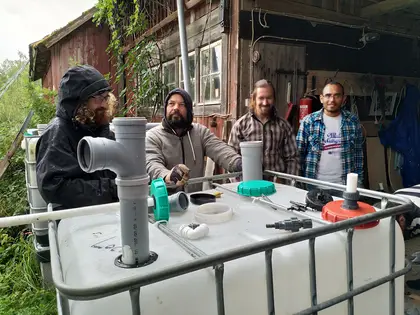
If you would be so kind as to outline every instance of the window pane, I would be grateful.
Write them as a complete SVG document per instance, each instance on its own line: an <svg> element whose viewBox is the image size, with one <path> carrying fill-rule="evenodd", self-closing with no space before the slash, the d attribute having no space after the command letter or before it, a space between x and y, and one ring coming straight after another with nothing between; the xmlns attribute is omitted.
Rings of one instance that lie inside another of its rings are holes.
<svg viewBox="0 0 420 315"><path fill-rule="evenodd" d="M169 80L168 83L172 83L176 81L175 76L175 64L173 63L168 65L168 70L169 74L168 76Z"/></svg>
<svg viewBox="0 0 420 315"><path fill-rule="evenodd" d="M193 101L194 103L195 101L195 79L191 79L190 82L190 94Z"/></svg>
<svg viewBox="0 0 420 315"><path fill-rule="evenodd" d="M163 81L164 83L168 83L170 82L169 79L169 70L168 66L164 66L163 71Z"/></svg>
<svg viewBox="0 0 420 315"><path fill-rule="evenodd" d="M190 78L195 78L195 55L193 55L189 57L189 72Z"/></svg>
<svg viewBox="0 0 420 315"><path fill-rule="evenodd" d="M222 59L221 45L218 45L212 48L212 73L219 72L221 71L221 61L222 63L221 57Z"/></svg>
<svg viewBox="0 0 420 315"><path fill-rule="evenodd" d="M219 100L220 98L220 76L218 73L217 75L213 75L211 79L211 99L214 100Z"/></svg>
<svg viewBox="0 0 420 315"><path fill-rule="evenodd" d="M207 49L201 52L201 75L206 75L209 73L209 69L211 72L209 61L209 50Z"/></svg>
<svg viewBox="0 0 420 315"><path fill-rule="evenodd" d="M195 79L190 79L190 84L189 89L190 87L190 91L189 93L194 103L195 101L196 103L195 96ZM184 82L182 81L180 81L180 88L185 89L184 84Z"/></svg>
<svg viewBox="0 0 420 315"><path fill-rule="evenodd" d="M190 78L195 78L195 61L196 63L195 55L192 55L188 57L189 63L189 74ZM182 58L181 57L180 60L180 70L179 68L180 74L180 79L182 82L183 78L182 60Z"/></svg>
<svg viewBox="0 0 420 315"><path fill-rule="evenodd" d="M201 101L209 101L210 99L211 84L210 83L209 77L208 76L201 79Z"/></svg>

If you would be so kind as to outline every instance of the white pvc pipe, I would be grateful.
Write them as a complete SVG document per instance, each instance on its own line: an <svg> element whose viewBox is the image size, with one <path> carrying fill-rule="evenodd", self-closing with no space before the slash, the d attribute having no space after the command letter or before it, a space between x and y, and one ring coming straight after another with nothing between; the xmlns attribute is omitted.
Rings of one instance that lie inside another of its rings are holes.
<svg viewBox="0 0 420 315"><path fill-rule="evenodd" d="M81 216L89 215L93 215L102 213L113 212L120 210L120 206L119 201L115 203L111 203L77 208L65 210L53 211L48 212L31 214L6 217L0 218L0 228L24 225L35 223L43 222L53 220L59 220ZM154 207L154 202L153 198L148 197L148 207Z"/></svg>
<svg viewBox="0 0 420 315"><path fill-rule="evenodd" d="M186 224L182 225L181 226L179 230L181 236L185 238L193 240L205 237L209 232L209 227L205 224L203 223L194 229L190 227Z"/></svg>

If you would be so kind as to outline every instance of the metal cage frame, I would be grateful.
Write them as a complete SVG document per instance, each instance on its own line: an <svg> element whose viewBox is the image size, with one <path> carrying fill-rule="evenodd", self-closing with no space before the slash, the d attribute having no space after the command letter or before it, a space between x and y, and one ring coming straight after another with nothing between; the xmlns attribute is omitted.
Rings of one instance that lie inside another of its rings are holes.
<svg viewBox="0 0 420 315"><path fill-rule="evenodd" d="M390 315L395 315L395 279L411 271L411 261L405 260L405 267L400 270L395 271L395 216L411 210L414 206L411 200L400 196L358 188L360 195L372 197L385 201L392 201L400 205L336 223L329 223L322 226L297 232L281 237L258 242L212 255L207 255L191 244L181 238L163 224L157 225L161 230L194 256L194 260L153 272L147 275L141 275L90 287L76 287L67 285L64 281L60 260L60 254L57 237L57 226L55 221L49 221L49 235L52 276L58 295L59 310L64 315L70 315L69 300L93 300L129 291L133 315L140 315L140 289L145 286L192 272L210 267L215 268L217 315L225 315L223 276L224 278L224 263L230 261L259 253L265 252L266 280L268 315L275 315L273 280L272 255L273 249L299 242L309 240L309 266L310 282L311 306L295 314L300 315L313 314L344 301L348 301L348 315L354 315L353 297L388 282L390 290ZM355 288L353 286L353 243L354 227L391 216L390 225L390 242L389 275ZM321 303L317 303L317 278L315 264L315 242L317 237L337 232L347 230L346 262L347 274L347 292ZM292 185L298 182L320 186L344 191L347 186L315 180L288 174L265 170L264 174L290 180ZM219 184L212 182L237 177L241 172L235 173L190 179L190 184L208 181L215 187L236 192ZM258 201L279 208L286 208L261 198L252 198ZM296 215L305 216L302 212L295 212Z"/></svg>

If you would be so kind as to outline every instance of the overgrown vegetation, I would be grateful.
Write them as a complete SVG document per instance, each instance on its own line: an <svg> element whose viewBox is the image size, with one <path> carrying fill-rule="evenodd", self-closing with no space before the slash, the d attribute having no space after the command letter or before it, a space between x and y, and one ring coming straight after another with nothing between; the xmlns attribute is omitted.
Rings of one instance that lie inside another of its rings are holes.
<svg viewBox="0 0 420 315"><path fill-rule="evenodd" d="M0 229L0 315L57 314L55 298L55 291L43 288L41 274L33 246L33 237L27 227L24 226L4 229ZM41 87L39 83L29 82L28 73L27 58L21 54L19 60L13 61L6 60L0 66L0 91L8 80L20 69L26 65L24 70L8 89L0 99L0 158L4 157L31 108L35 113L31 122L31 128L40 123L48 123L55 113L55 108L53 104L55 93ZM4 175L0 180L0 216L8 216L26 213L28 209L26 196L24 154L23 150L18 149Z"/></svg>
<svg viewBox="0 0 420 315"><path fill-rule="evenodd" d="M108 25L111 31L111 39L108 47L108 51L111 55L114 62L117 66L117 72L114 81L119 82L125 78L127 86L133 87L128 89L126 88L120 92L120 99L125 97L126 101L119 114L124 115L129 114L139 116L154 117L161 107L164 93L167 89L161 78L162 66L161 53L154 36L142 37L150 25L147 22L153 20L152 16L154 12L150 12L150 7L158 8L165 5L165 1L150 0L146 2L134 0L129 1L109 0L99 0L96 6L98 10L95 14L94 20L98 25L103 23ZM126 50L130 42L135 42L131 49Z"/></svg>

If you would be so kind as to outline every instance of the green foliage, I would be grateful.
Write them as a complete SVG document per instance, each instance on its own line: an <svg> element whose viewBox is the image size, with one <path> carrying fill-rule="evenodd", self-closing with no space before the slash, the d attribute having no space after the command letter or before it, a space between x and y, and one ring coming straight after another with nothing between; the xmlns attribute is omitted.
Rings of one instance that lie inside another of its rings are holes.
<svg viewBox="0 0 420 315"><path fill-rule="evenodd" d="M27 228L22 226L4 229L0 229L0 315L56 314L55 291L43 289L41 282L41 272L35 256L32 237ZM55 112L54 99L55 93L41 87L39 83L29 82L28 67L26 68L0 99L0 159L5 155L15 138L17 133L31 109L35 112L31 122L32 127L39 123L47 123L53 117ZM28 208L25 179L24 152L18 149L12 159L8 168L0 180L0 216L10 216L27 212ZM0 65L0 89L28 60L22 54L20 59L16 61L7 60Z"/></svg>
<svg viewBox="0 0 420 315"><path fill-rule="evenodd" d="M128 51L124 53L124 47L127 43L127 38L137 38L143 35L149 26L147 21L150 20L150 12L147 12L145 4L141 7L137 0L126 1L110 0L99 0L96 6L97 10L94 16L94 21L98 24L105 23L109 26L111 33L111 39L108 47L108 51L117 62L117 70L115 81L119 82L125 74L128 81L126 85L130 87L120 92L120 97L126 96L128 104L124 104L123 108L119 115L125 115L128 113L136 115L149 116L154 116L161 106L163 98L162 92L166 89L166 85L161 81L161 53L154 37L153 36L145 37L136 44ZM153 7L150 3L155 1L155 5L164 5L157 0L147 1L147 6Z"/></svg>
<svg viewBox="0 0 420 315"><path fill-rule="evenodd" d="M42 288L40 268L35 258L35 253L33 245L33 236L27 236L26 238L22 232L14 238L7 233L0 233L0 314L5 315L20 314L24 315L35 314L43 314L50 315L57 314L55 303L55 294L53 290L47 290Z"/></svg>
<svg viewBox="0 0 420 315"><path fill-rule="evenodd" d="M27 89L29 100L30 108L34 110L34 115L32 119L32 125L36 127L36 124L45 124L49 122L55 115L56 109L55 104L56 102L57 92L46 88L43 88L39 82L32 82L27 85Z"/></svg>

